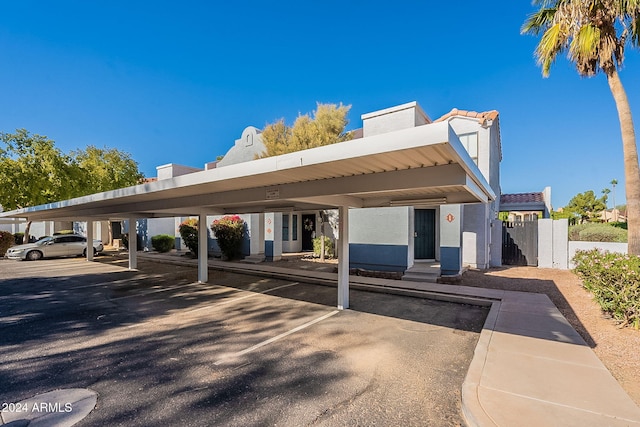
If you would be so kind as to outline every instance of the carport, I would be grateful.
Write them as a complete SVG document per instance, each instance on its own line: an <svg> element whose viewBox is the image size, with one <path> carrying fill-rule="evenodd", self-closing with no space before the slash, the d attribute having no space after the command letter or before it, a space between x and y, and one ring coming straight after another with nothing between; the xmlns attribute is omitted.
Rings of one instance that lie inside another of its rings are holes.
<svg viewBox="0 0 640 427"><path fill-rule="evenodd" d="M198 216L200 224L206 224L207 215L276 212L299 210L339 209L338 309L349 308L349 238L348 209L353 208L407 206L455 205L469 203L487 203L494 200L496 196L448 123L439 122L322 147L227 166L121 189L33 207L0 213L0 218L21 218L30 221L87 221L87 239L93 240L93 222L101 220L129 220L131 224L143 218ZM207 228L200 226L199 231L198 280L203 283L208 281L207 248ZM136 239L129 239L129 269L137 269ZM87 258L92 261L92 251L87 251ZM461 234L459 220L456 229Z"/></svg>

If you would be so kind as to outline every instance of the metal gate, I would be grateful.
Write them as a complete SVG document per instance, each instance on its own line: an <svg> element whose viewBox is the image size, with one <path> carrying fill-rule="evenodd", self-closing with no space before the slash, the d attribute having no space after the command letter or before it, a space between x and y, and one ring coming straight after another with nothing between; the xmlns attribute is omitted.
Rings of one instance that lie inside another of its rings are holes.
<svg viewBox="0 0 640 427"><path fill-rule="evenodd" d="M538 262L538 223L535 221L514 222L504 221L502 231L502 263L506 265L518 265L537 266Z"/></svg>

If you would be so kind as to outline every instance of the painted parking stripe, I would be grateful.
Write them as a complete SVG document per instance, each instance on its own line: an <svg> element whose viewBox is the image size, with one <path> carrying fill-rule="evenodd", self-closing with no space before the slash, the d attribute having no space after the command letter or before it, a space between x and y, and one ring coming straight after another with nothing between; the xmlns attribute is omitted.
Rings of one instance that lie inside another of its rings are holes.
<svg viewBox="0 0 640 427"><path fill-rule="evenodd" d="M212 309L216 308L222 305L233 303L238 301L254 297L262 294L266 294L273 291L301 284L298 282L294 282L289 284L283 285L260 292L246 291L244 292L251 292L251 294L236 298L226 299L211 305L190 310L184 310L183 313L191 313L203 310Z"/></svg>
<svg viewBox="0 0 640 427"><path fill-rule="evenodd" d="M214 361L214 365L219 365L231 359L239 357L252 352L262 347L272 343L290 335L304 329L330 317L340 312L340 310L335 310L326 314L281 334L261 342L244 350L241 351L223 358L215 362Z"/></svg>

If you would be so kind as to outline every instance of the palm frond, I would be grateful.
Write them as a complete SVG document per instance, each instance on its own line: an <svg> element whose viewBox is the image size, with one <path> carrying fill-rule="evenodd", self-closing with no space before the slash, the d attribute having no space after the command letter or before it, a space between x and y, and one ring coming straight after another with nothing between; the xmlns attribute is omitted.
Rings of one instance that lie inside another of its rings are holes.
<svg viewBox="0 0 640 427"><path fill-rule="evenodd" d="M543 35L536 49L535 54L538 59L538 64L542 66L543 76L548 77L551 66L555 61L557 55L561 52L568 42L566 35L563 30L561 24L557 23L548 28Z"/></svg>
<svg viewBox="0 0 640 427"><path fill-rule="evenodd" d="M554 16L557 10L556 8L543 8L536 12L529 15L529 16L521 28L521 34L527 34L538 35L552 25Z"/></svg>
<svg viewBox="0 0 640 427"><path fill-rule="evenodd" d="M577 62L596 55L600 42L601 30L591 24L586 24L581 27L571 42L569 50L569 55L570 59Z"/></svg>

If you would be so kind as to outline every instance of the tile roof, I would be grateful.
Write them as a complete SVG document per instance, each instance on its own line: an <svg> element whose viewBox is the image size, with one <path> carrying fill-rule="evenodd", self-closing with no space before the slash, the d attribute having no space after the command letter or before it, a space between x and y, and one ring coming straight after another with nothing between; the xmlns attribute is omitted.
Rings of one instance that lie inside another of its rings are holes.
<svg viewBox="0 0 640 427"><path fill-rule="evenodd" d="M500 204L525 203L544 203L544 197L542 192L535 192L531 193L527 193L505 194L500 195Z"/></svg>
<svg viewBox="0 0 640 427"><path fill-rule="evenodd" d="M489 120L493 120L497 119L499 115L498 111L494 110L483 112L470 111L464 110L460 110L454 107L450 112L433 121L436 122L444 121L452 117L456 116L460 116L465 117L474 118L478 119L479 123L484 126Z"/></svg>

